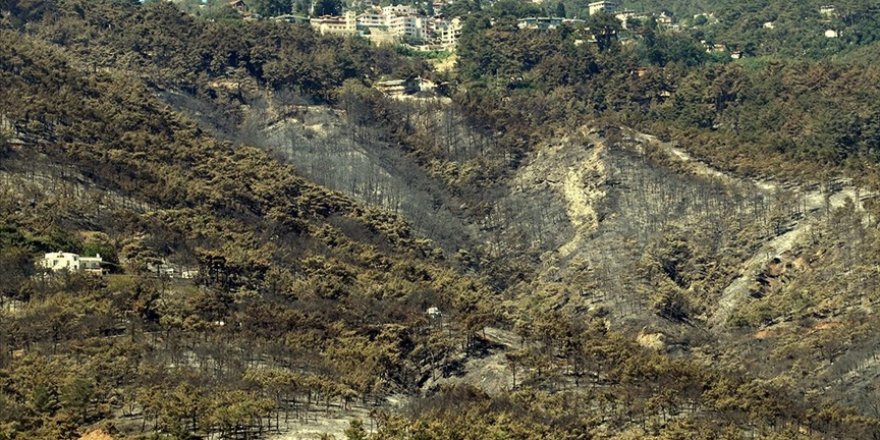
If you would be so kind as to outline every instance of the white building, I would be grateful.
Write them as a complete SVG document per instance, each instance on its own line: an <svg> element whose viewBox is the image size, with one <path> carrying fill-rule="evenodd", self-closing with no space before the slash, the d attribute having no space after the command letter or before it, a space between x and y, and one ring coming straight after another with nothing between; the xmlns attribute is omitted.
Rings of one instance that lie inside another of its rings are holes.
<svg viewBox="0 0 880 440"><path fill-rule="evenodd" d="M429 38L429 26L427 18L419 15L413 7L406 5L396 5L379 8L373 8L357 17L357 28L363 36L376 42L385 42L389 39L406 39L422 41Z"/></svg>
<svg viewBox="0 0 880 440"><path fill-rule="evenodd" d="M357 34L357 17L355 13L351 11L347 11L341 16L326 16L311 18L309 22L311 27L316 31L323 35L327 34L336 35L353 35Z"/></svg>
<svg viewBox="0 0 880 440"><path fill-rule="evenodd" d="M600 12L604 12L610 14L614 14L616 11L618 6L616 2L604 1L599 1L593 2L588 5L590 16Z"/></svg>
<svg viewBox="0 0 880 440"><path fill-rule="evenodd" d="M415 8L409 5L392 5L390 6L386 6L381 9L384 15L389 15L408 16L412 16L418 14Z"/></svg>
<svg viewBox="0 0 880 440"><path fill-rule="evenodd" d="M102 274L103 272L101 266L103 261L99 253L96 257L82 257L77 254L62 252L45 253L43 260L40 261L39 265L44 268L56 272L66 271L73 272L84 272Z"/></svg>
<svg viewBox="0 0 880 440"><path fill-rule="evenodd" d="M164 259L157 263L151 262L147 262L146 267L147 271L161 277L175 279L192 279L199 275L199 269L192 267L185 267L177 264L171 263Z"/></svg>
<svg viewBox="0 0 880 440"><path fill-rule="evenodd" d="M521 29L548 30L552 30L558 28L563 24L564 18L560 17L527 17L518 20L518 27Z"/></svg>
<svg viewBox="0 0 880 440"><path fill-rule="evenodd" d="M458 39L460 38L462 30L462 23L460 17L455 17L454 19L448 20L437 19L432 21L432 35L434 42L443 48L449 50L454 49L457 45Z"/></svg>
<svg viewBox="0 0 880 440"><path fill-rule="evenodd" d="M839 32L835 30L831 29L829 29L824 32L824 36L827 38L838 38L839 36Z"/></svg>
<svg viewBox="0 0 880 440"><path fill-rule="evenodd" d="M403 5L374 7L359 15L349 10L342 16L323 16L310 19L310 26L321 34L344 35L348 36L359 35L369 40L376 45L393 44L399 43L404 40L433 43L447 50L454 49L461 34L462 24L459 18L448 20L419 15L418 11L411 6Z"/></svg>
<svg viewBox="0 0 880 440"><path fill-rule="evenodd" d="M663 11L660 15L656 17L656 21L659 26L668 28L674 26L674 18L670 15Z"/></svg>

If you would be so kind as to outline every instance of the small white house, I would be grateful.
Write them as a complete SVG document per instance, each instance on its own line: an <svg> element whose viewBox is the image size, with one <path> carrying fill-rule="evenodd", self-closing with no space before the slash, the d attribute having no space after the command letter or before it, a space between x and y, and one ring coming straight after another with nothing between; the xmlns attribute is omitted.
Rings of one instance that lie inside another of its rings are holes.
<svg viewBox="0 0 880 440"><path fill-rule="evenodd" d="M825 31L824 36L827 38L838 38L839 36L839 32L835 30L831 29L829 29Z"/></svg>
<svg viewBox="0 0 880 440"><path fill-rule="evenodd" d="M161 277L173 279L193 279L198 276L199 271L198 268L182 266L177 264L171 263L164 259L157 263L149 262L146 265L147 271Z"/></svg>
<svg viewBox="0 0 880 440"><path fill-rule="evenodd" d="M80 271L80 258L77 254L61 252L54 252L52 253L46 253L40 265L45 268L55 272L66 270L71 271Z"/></svg>
<svg viewBox="0 0 880 440"><path fill-rule="evenodd" d="M64 252L45 253L43 260L40 261L39 265L44 268L56 272L64 271L75 272L85 271L83 272L102 274L103 272L101 266L103 261L99 253L94 257L82 257L77 254Z"/></svg>
<svg viewBox="0 0 880 440"><path fill-rule="evenodd" d="M85 272L99 274L103 274L103 270L102 267L103 261L99 253L94 257L80 257L80 269Z"/></svg>

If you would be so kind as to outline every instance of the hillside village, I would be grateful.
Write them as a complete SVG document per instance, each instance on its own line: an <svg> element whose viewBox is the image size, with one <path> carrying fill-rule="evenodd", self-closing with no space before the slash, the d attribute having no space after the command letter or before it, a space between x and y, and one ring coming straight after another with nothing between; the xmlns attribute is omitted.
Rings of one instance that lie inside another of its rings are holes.
<svg viewBox="0 0 880 440"><path fill-rule="evenodd" d="M397 5L399 6L371 7L363 14L357 14L352 11L347 11L341 16L326 16L311 18L309 22L310 26L321 34L348 36L358 35L367 39L377 45L390 45L406 42L416 43L419 49L432 50L454 50L462 31L462 20L458 17L447 19L441 16L429 17L421 14L412 6Z"/></svg>
<svg viewBox="0 0 880 440"><path fill-rule="evenodd" d="M439 51L454 52L460 38L465 17L447 14L444 10L456 2L434 1L426 8L403 4L382 6L370 2L358 3L359 7L347 9L342 6L337 14L314 15L310 17L289 15L262 17L250 10L244 0L229 0L229 6L248 20L269 19L307 24L322 35L359 36L377 45L400 45L420 51ZM615 17L619 21L624 43L639 36L633 30L650 22L655 23L658 29L670 32L681 32L718 22L715 12L703 12L687 18L677 18L666 10L640 11L621 7L616 1L602 0L586 3L587 17L570 17L555 15L520 17L517 24L521 29L552 30L564 25L590 32L587 19L598 14L606 14ZM747 54L742 48L730 48L726 43L701 40L707 53L728 55L733 59L741 58ZM838 17L836 5L822 5L817 12L829 22ZM832 27L816 30L827 39L840 38L840 31ZM768 32L776 29L775 21L765 21L761 26ZM531 0L538 7L546 6L544 0ZM310 12L317 12L313 3Z"/></svg>

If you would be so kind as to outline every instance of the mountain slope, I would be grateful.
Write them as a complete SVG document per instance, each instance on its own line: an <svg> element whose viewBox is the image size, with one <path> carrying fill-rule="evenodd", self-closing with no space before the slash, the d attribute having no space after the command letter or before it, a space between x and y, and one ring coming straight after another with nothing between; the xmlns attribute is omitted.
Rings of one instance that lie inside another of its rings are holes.
<svg viewBox="0 0 880 440"><path fill-rule="evenodd" d="M375 438L876 438L880 424L867 406L878 368L874 347L877 233L871 203L838 206L846 194L740 177L711 167L672 144L592 118L592 103L633 105L617 83L561 86L546 93L523 87L462 84L450 100L397 102L368 88L382 74L409 76L421 65L355 39L324 38L287 24L200 21L180 14L172 5L68 0L44 3L43 17L19 17L0 31L0 268L0 438L73 438L97 423L121 438L266 437L302 424L294 436L318 426L359 439L368 433L357 421L344 430L346 419L367 417ZM43 252L59 250L106 256L109 275L95 278L76 273L42 274L34 264ZM601 66L609 78L635 75L606 58ZM167 276L166 268L199 270L193 279ZM783 241L777 263L762 247ZM583 46L567 55L598 55ZM549 56L540 69L555 71Z"/></svg>

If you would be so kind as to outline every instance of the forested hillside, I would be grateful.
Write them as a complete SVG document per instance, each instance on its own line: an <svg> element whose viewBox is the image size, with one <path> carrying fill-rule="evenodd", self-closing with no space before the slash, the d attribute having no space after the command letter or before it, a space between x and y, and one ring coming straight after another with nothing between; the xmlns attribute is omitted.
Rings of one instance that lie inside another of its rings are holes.
<svg viewBox="0 0 880 440"><path fill-rule="evenodd" d="M3 175L3 326L2 435L6 438L68 438L101 419L117 419L136 410L139 423L119 428L147 434L159 430L184 439L191 433L265 431L279 422L270 415L336 402L372 399L413 387L418 379L429 335L442 348L468 333L453 332L438 340L425 330L424 309L438 305L453 320L458 307L470 310L469 318L481 316L479 299L490 295L477 278L460 276L436 257L430 242L413 236L403 218L364 206L301 179L292 167L279 164L262 152L217 141L158 100L132 65L93 68L97 59L73 57L37 36L2 30ZM60 250L85 253L98 251L112 262L111 275L101 279L79 274L47 278L35 271L34 259L38 253ZM162 260L199 268L199 276L191 282L149 272ZM108 12L140 6L121 7L105 2ZM169 19L188 23L176 11ZM321 87L312 87L317 99L321 99ZM146 20L156 30L164 25Z"/></svg>
<svg viewBox="0 0 880 440"><path fill-rule="evenodd" d="M103 0L6 0L0 11L0 439L74 439L96 430L119 439L269 438L430 439L537 438L698 439L733 438L880 438L878 336L880 293L880 203L880 99L875 10L858 2L837 4L837 16L822 18L811 1L787 9L779 2L622 2L633 9L665 8L682 21L707 11L716 17L675 33L647 22L625 32L613 17L598 15L587 23L543 31L517 27L518 4L469 5L453 71L439 72L405 50L371 46L365 39L321 36L302 25L183 13L174 3ZM59 251L104 258L103 274L48 270L39 263L46 253ZM376 86L387 78L432 78L437 91L393 98ZM839 40L789 39L826 20L841 20ZM742 47L750 55L738 61L706 52L700 38ZM768 37L752 24L772 20L783 36Z"/></svg>
<svg viewBox="0 0 880 440"><path fill-rule="evenodd" d="M690 28L693 36L715 43L723 43L752 55L777 55L810 58L828 57L850 49L855 45L866 45L880 40L880 33L875 25L880 13L877 3L858 1L840 1L830 2L815 0L792 3L766 0L745 2L717 0L695 1L633 1L621 1L621 6L638 11L658 12L665 11L671 15L680 23ZM839 38L826 38L825 31L830 29L838 32ZM822 7L832 6L834 11L822 12Z"/></svg>

